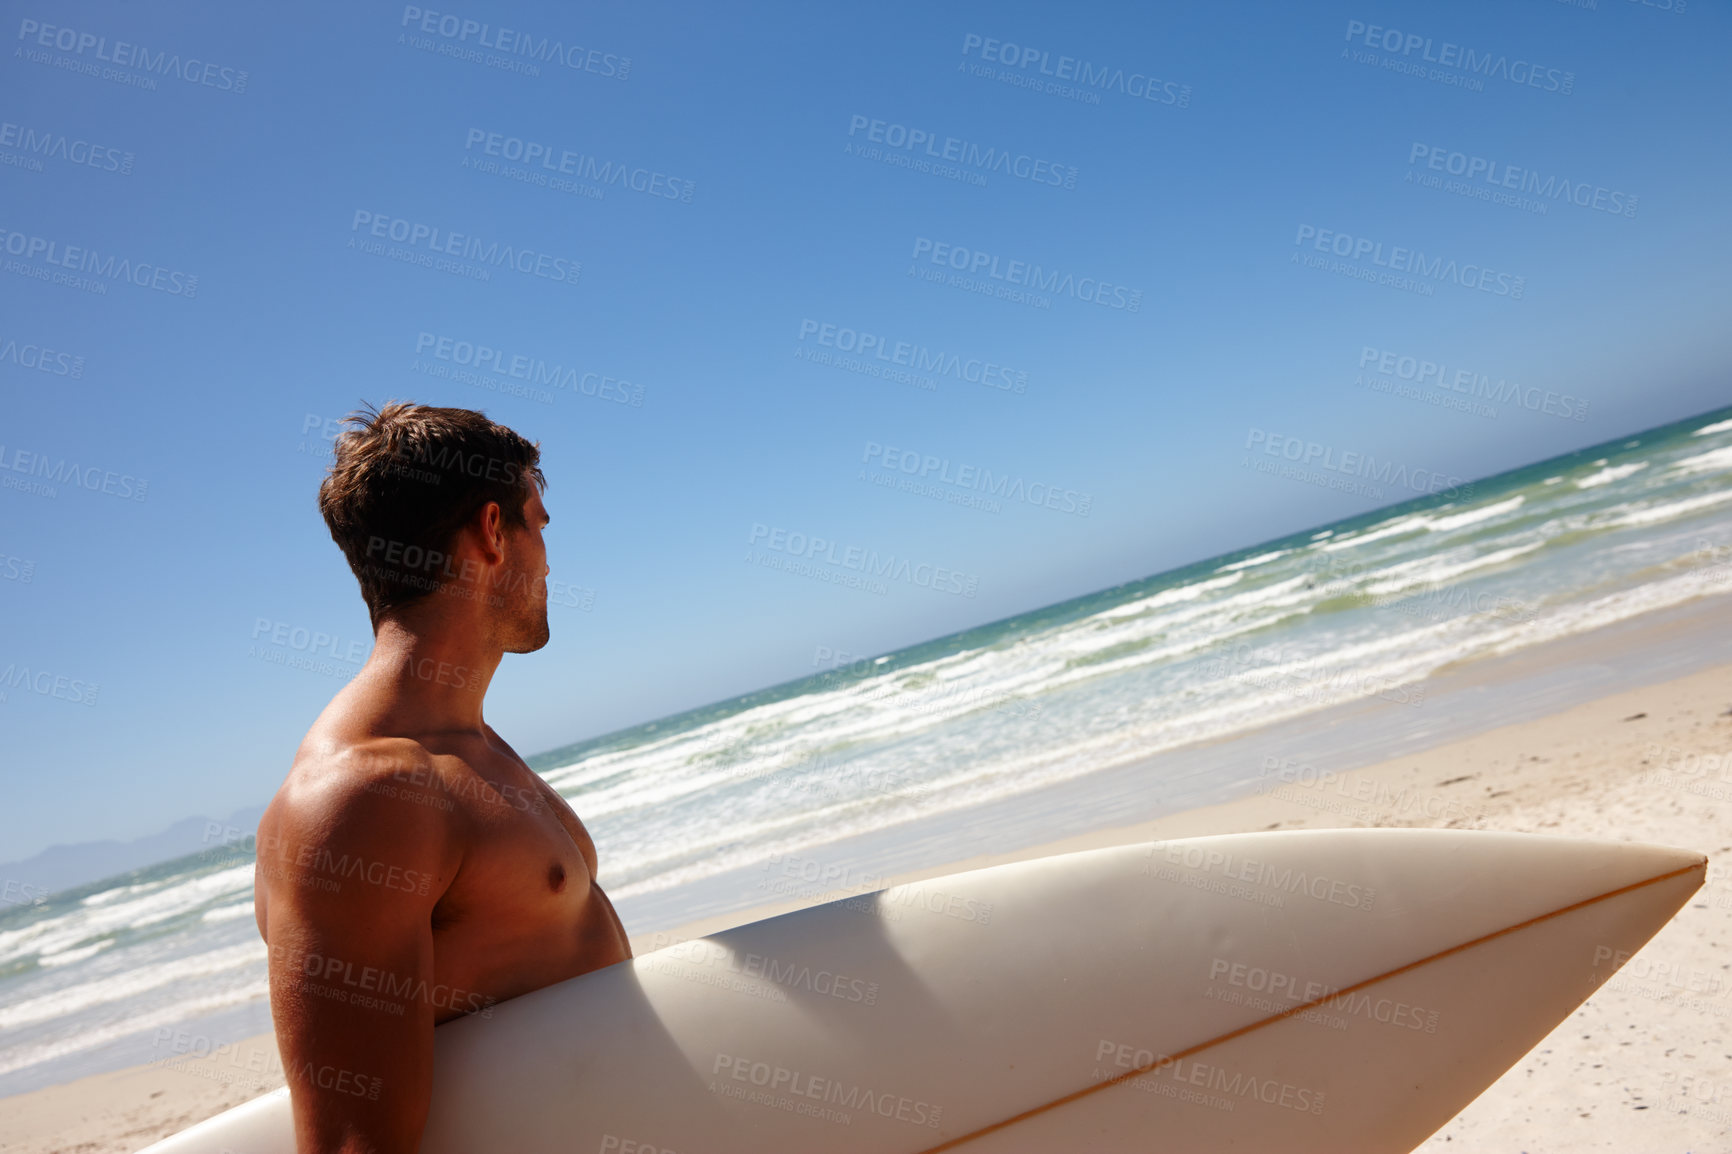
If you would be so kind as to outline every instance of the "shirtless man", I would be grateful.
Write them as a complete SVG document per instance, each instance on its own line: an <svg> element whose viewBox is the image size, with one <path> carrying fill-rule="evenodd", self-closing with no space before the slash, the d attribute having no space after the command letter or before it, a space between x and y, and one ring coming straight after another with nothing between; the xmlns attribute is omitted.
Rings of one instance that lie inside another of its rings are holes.
<svg viewBox="0 0 1732 1154"><path fill-rule="evenodd" d="M360 582L375 632L375 646L363 669L326 707L301 743L287 778L261 820L257 837L256 919L268 947L273 1020L289 1086L300 1154L412 1154L418 1147L429 1108L435 1024L632 956L623 926L596 880L596 849L577 816L483 719L483 698L503 654L533 652L548 643L544 487L537 446L474 411L395 404L350 418L320 492L320 511Z"/></svg>

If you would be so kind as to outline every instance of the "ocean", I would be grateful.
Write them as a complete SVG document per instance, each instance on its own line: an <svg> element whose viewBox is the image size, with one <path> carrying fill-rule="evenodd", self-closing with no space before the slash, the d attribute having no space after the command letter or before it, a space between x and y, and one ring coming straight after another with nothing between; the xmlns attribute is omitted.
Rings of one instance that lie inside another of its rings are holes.
<svg viewBox="0 0 1732 1154"><path fill-rule="evenodd" d="M1732 409L1676 423L887 654L843 660L808 677L554 750L530 761L575 807L596 839L605 885L634 934L790 895L764 888L768 860L818 863L841 842L903 847L868 857L868 867L811 871L825 889L871 888L876 875L955 859L957 846L979 847L984 815L1043 805L1055 785L1084 800L1152 756L1369 701L1424 713L1428 676L1732 589ZM252 919L252 860L243 843L215 841L203 852L53 895L39 904L0 905L0 1096L57 1082L235 1040L270 1028L264 951ZM1145 811L1221 799L1248 786L1244 763L1198 760L1182 784L1137 779Z"/></svg>

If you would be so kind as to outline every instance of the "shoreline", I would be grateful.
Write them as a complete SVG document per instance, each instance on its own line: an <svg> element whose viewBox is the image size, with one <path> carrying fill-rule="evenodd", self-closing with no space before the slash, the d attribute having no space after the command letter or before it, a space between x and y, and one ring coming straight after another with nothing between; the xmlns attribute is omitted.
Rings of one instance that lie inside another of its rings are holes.
<svg viewBox="0 0 1732 1154"><path fill-rule="evenodd" d="M1371 825L1467 827L1679 845L1711 855L1708 886L1613 980L1420 1149L1518 1148L1531 1152L1679 1148L1732 1147L1732 1102L1699 1100L1703 1085L1732 1100L1732 966L1721 944L1732 936L1732 707L1731 662L1624 690L1336 773L1294 758L1266 762L1256 788L1241 797L893 875L890 885L1030 858L1150 840L1235 832ZM129 1152L283 1083L271 1033L216 1047L184 1031L168 1044L183 1055L6 1097L0 1149L12 1154ZM635 954L839 896L842 891L793 897L686 922L673 930L631 935ZM1663 978L1677 971L1705 975L1697 991L1673 989Z"/></svg>
<svg viewBox="0 0 1732 1154"><path fill-rule="evenodd" d="M801 854L854 877L901 879L952 871L977 858L1004 861L1038 853L1055 843L1232 801L1254 786L1267 757L1295 757L1334 771L1359 769L1523 721L1533 720L1617 692L1674 679L1714 664L1708 654L1732 654L1732 594L1716 594L1502 654L1459 661L1411 685L1423 691L1423 700L1410 704L1374 697L1358 699L1226 734L1151 751L1067 780L877 830L848 835ZM744 866L668 888L614 898L628 924L671 933L700 920L718 928L767 910L780 913L815 901L819 891L808 889L780 903L768 892L762 866Z"/></svg>

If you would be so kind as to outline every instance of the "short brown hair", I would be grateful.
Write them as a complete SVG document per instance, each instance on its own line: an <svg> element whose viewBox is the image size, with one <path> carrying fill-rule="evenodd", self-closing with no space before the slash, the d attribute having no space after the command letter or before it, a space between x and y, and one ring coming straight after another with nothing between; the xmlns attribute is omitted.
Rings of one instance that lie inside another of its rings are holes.
<svg viewBox="0 0 1732 1154"><path fill-rule="evenodd" d="M508 525L526 527L523 509L531 483L544 490L546 480L539 466L539 446L477 411L392 401L377 410L366 407L349 415L334 445L335 458L319 489L319 507L333 540L341 548L357 578L375 628L384 611L416 601L438 590L454 573L449 566L451 547L460 529L488 502L497 502Z"/></svg>

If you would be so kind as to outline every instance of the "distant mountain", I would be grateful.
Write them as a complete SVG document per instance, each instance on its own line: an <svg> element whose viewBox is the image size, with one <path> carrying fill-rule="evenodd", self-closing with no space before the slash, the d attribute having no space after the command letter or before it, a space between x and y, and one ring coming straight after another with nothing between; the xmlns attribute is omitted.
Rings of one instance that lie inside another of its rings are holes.
<svg viewBox="0 0 1732 1154"><path fill-rule="evenodd" d="M262 804L238 810L221 820L195 816L178 821L160 833L127 841L107 840L52 846L27 859L0 864L0 881L31 887L36 894L56 892L196 852L211 845L253 835L265 808Z"/></svg>

